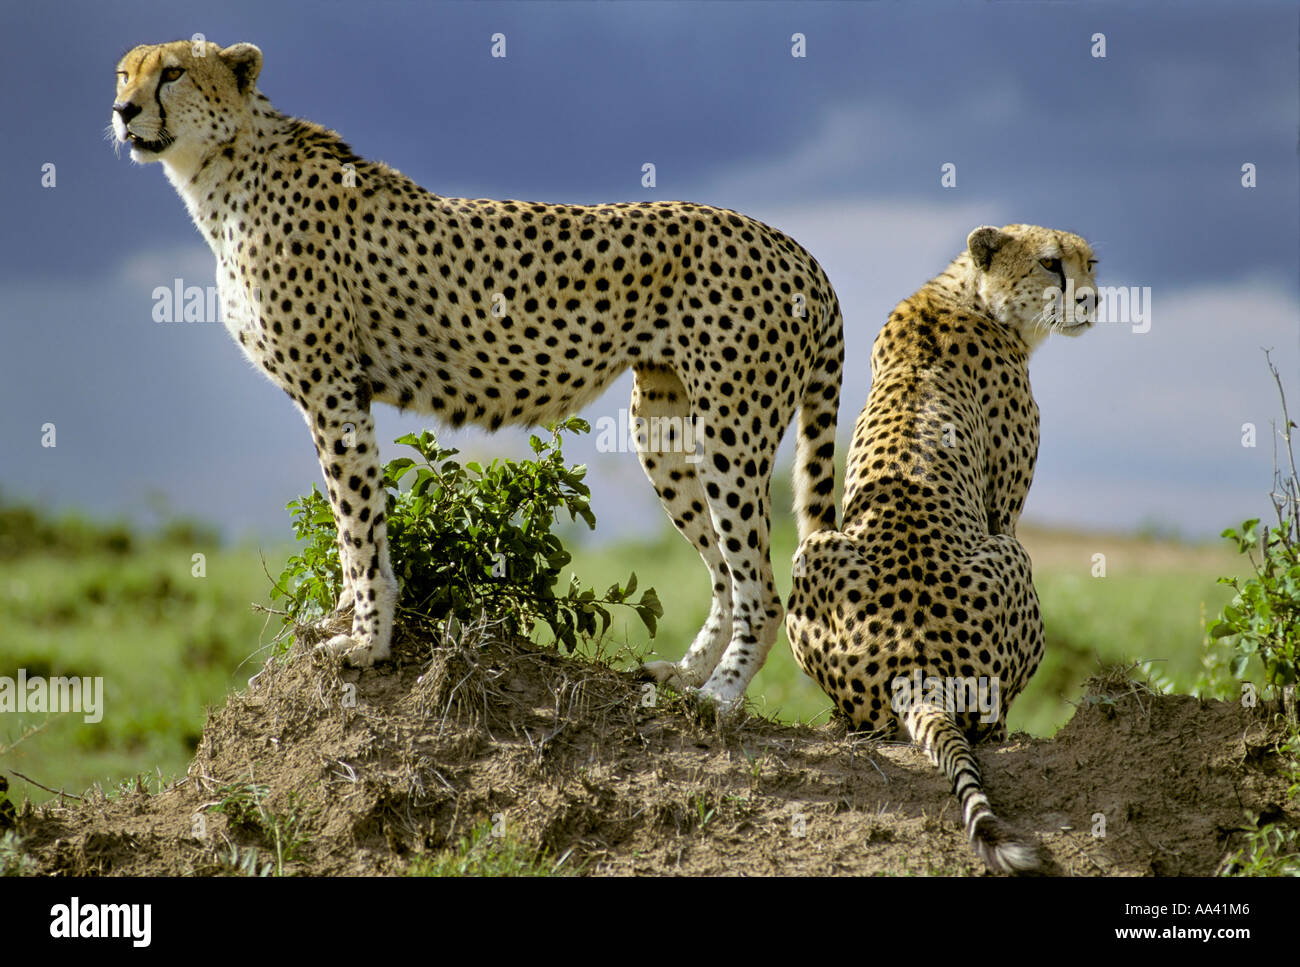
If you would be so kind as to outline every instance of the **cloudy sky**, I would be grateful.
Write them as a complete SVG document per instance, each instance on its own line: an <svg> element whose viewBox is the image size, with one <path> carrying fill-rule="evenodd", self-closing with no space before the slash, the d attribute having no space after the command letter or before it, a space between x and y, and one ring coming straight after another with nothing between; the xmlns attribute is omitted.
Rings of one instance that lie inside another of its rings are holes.
<svg viewBox="0 0 1300 967"><path fill-rule="evenodd" d="M265 53L259 88L281 109L339 129L360 155L387 161L440 195L583 202L685 198L741 210L791 233L823 263L844 304L848 359L839 430L845 442L867 394L869 345L891 307L943 267L979 223L1033 222L1078 232L1095 244L1101 283L1149 293L1149 325L1105 324L1077 340L1048 341L1030 366L1044 437L1026 521L1114 529L1156 525L1200 537L1266 510L1276 398L1260 347L1272 348L1300 413L1300 179L1297 168L1300 15L1293 4L454 3L83 2L3 5L0 80L11 137L0 163L0 492L57 507L144 518L160 494L174 510L216 520L230 536L288 537L283 504L320 478L310 440L290 402L243 359L219 323L155 323L153 290L162 285L211 286L214 263L159 166L136 167L106 141L116 59L129 46L201 34L222 44L250 40ZM592 442L568 451L591 464L596 513L606 534L661 527L663 517L633 455L597 453ZM527 456L520 434L446 433L443 438L478 456ZM583 415L615 419L631 388L626 376ZM381 440L431 423L379 407ZM643 163L656 164L657 187L641 187ZM1244 423L1257 426L1258 447L1242 447ZM792 34L804 34L807 57L791 57ZM506 58L490 56L495 33L506 35ZM41 447L43 425L55 424L57 446ZM956 187L940 184L946 164L955 165ZM1254 165L1255 188L1243 187L1243 165Z"/></svg>

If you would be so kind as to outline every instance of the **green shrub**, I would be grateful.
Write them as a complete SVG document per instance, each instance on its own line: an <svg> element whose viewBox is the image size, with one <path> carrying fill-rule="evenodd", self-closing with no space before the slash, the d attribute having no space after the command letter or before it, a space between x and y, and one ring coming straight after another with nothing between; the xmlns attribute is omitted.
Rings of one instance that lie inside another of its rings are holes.
<svg viewBox="0 0 1300 967"><path fill-rule="evenodd" d="M411 447L419 458L400 457L385 465L383 485L387 492L387 534L394 570L400 582L399 615L412 626L425 628L450 617L469 622L484 616L501 624L504 635L529 634L537 621L543 622L566 651L575 648L578 635L602 634L610 625L609 605L631 606L653 635L662 610L654 589L645 590L634 603L635 573L624 585L614 584L600 597L573 578L563 595L555 593L558 578L571 557L552 530L559 510L595 528L582 466L566 467L561 450L561 433L589 431L587 423L574 418L551 427L551 439L529 438L536 460L461 464L452 459L458 451L439 447L432 433L407 434L395 442ZM311 494L289 503L296 535L306 546L289 560L273 594L286 602L287 623L304 623L332 611L343 581L335 525L327 499L313 486Z"/></svg>
<svg viewBox="0 0 1300 967"><path fill-rule="evenodd" d="M1234 677L1243 679L1249 659L1257 656L1263 664L1266 681L1273 686L1295 685L1297 678L1297 648L1300 643L1300 531L1294 516L1256 535L1257 519L1244 522L1240 531L1229 528L1222 535L1235 542L1240 553L1248 555L1255 574L1244 581L1235 577L1219 578L1220 583L1231 585L1237 593L1219 618L1208 623L1207 629L1212 639L1224 639L1231 650L1229 669Z"/></svg>
<svg viewBox="0 0 1300 967"><path fill-rule="evenodd" d="M1255 575L1243 581L1235 577L1221 577L1220 583L1231 585L1236 593L1219 618L1206 624L1211 641L1222 640L1229 648L1228 668L1234 677L1243 679L1248 663L1257 656L1263 666L1266 682L1276 688L1296 685L1300 642L1300 478L1297 474L1292 439L1297 424L1290 419L1280 375L1269 359L1269 364L1281 398L1283 428L1278 435L1285 442L1280 457L1275 449L1273 486L1270 495L1278 523L1256 535L1259 519L1246 520L1239 531L1229 528L1222 535L1235 543L1239 552L1248 556Z"/></svg>

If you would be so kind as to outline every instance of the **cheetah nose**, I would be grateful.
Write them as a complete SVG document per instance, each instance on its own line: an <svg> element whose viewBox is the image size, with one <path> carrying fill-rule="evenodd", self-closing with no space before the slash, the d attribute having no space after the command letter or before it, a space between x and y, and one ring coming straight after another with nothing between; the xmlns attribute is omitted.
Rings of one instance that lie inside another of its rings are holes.
<svg viewBox="0 0 1300 967"><path fill-rule="evenodd" d="M118 102L113 104L113 111L119 115L124 123L128 123L142 111L141 107L131 102Z"/></svg>

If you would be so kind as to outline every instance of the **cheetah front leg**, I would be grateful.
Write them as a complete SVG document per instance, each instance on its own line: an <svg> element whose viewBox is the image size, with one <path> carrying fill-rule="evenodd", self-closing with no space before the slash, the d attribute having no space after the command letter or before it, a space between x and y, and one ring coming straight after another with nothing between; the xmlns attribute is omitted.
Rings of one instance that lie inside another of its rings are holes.
<svg viewBox="0 0 1300 967"><path fill-rule="evenodd" d="M386 536L386 494L383 488L373 419L368 409L347 387L326 385L320 388L321 407L307 407L306 414L313 433L338 534L344 589L340 599L340 610L351 604L352 626L350 634L333 636L318 648L341 657L349 664L364 667L389 657L398 586L390 565Z"/></svg>

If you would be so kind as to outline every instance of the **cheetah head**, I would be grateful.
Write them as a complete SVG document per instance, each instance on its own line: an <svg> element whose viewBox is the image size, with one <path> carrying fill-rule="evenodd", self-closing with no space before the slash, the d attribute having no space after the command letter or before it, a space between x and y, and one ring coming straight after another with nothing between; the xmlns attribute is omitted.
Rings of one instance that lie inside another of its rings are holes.
<svg viewBox="0 0 1300 967"><path fill-rule="evenodd" d="M975 287L983 306L1001 323L1018 331L1032 352L1052 331L1076 337L1092 326L1096 319L1095 257L1087 241L1075 234L1034 226L1015 224L998 229L987 225L976 229L968 236L968 251L975 275Z"/></svg>
<svg viewBox="0 0 1300 967"><path fill-rule="evenodd" d="M117 66L116 95L112 110L112 130L118 144L129 144L132 159L139 163L162 161L170 174L186 175L196 170L215 147L232 139L244 121L263 59L258 47L243 42L223 49L217 44L204 41L177 41L165 44L137 46L122 57Z"/></svg>

